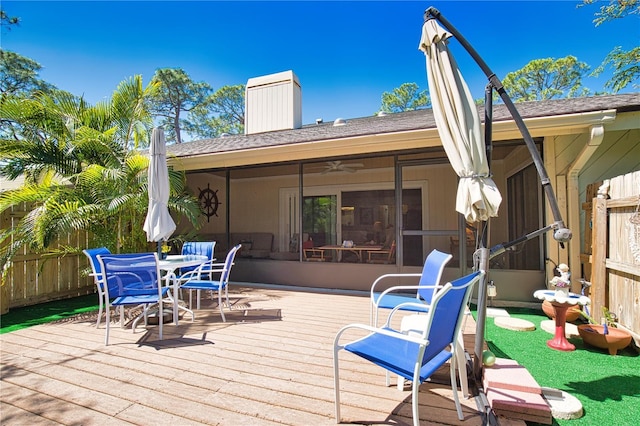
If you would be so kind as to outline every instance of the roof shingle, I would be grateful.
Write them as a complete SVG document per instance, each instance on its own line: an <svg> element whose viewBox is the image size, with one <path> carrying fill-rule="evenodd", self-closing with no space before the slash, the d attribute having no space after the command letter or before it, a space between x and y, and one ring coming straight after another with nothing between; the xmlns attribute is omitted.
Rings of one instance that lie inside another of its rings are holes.
<svg viewBox="0 0 640 426"><path fill-rule="evenodd" d="M233 135L211 139L206 139L168 146L168 154L177 157L185 157L210 153L235 151L345 138L435 128L436 124L431 108L400 113L351 119L343 126L333 126L332 122L305 125L301 128L276 131L247 135ZM542 117L548 117L611 109L615 109L620 112L640 110L640 92L631 94L609 95L516 103L519 114L524 119ZM505 105L499 104L493 107L493 122L511 120L511 116ZM480 117L483 117L483 107L479 106Z"/></svg>

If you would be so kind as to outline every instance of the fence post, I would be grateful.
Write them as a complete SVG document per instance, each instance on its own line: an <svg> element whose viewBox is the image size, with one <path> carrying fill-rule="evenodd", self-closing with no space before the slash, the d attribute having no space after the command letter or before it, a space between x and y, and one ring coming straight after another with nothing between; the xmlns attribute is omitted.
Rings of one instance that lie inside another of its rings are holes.
<svg viewBox="0 0 640 426"><path fill-rule="evenodd" d="M10 297L9 286L8 284L4 285L3 286L0 282L0 315L2 315L8 312L9 310Z"/></svg>
<svg viewBox="0 0 640 426"><path fill-rule="evenodd" d="M592 204L593 208L592 213L593 217L592 244L592 254L591 297L592 306L591 311L593 318L599 322L602 314L602 307L607 305L607 281L606 264L608 240L607 235L607 200L603 198L594 198Z"/></svg>

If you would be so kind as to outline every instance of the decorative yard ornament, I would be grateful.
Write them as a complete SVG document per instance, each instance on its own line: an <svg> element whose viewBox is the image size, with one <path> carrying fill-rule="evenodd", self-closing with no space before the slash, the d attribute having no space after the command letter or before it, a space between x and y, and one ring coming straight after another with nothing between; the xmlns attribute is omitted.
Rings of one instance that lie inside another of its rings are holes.
<svg viewBox="0 0 640 426"><path fill-rule="evenodd" d="M218 190L211 190L209 184L207 184L207 188L203 189L198 188L200 191L199 196L199 200L201 208L203 212L207 217L208 223L210 218L215 215L217 218L217 211L220 204L217 194Z"/></svg>

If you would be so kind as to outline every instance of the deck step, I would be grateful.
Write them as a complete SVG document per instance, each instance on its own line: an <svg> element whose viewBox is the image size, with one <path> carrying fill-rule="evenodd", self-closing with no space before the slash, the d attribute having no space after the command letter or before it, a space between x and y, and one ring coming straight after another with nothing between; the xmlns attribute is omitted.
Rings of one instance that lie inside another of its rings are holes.
<svg viewBox="0 0 640 426"><path fill-rule="evenodd" d="M527 369L520 365L515 361L498 357L494 365L484 369L483 384L487 399L493 410L497 415L507 418L518 419L546 424L552 424L553 420L551 408L543 395L542 389Z"/></svg>

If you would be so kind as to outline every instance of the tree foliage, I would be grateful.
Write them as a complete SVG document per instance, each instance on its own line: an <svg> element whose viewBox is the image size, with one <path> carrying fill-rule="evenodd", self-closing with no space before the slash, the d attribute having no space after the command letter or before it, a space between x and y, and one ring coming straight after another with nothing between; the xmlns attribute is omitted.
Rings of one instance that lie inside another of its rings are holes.
<svg viewBox="0 0 640 426"><path fill-rule="evenodd" d="M162 117L162 125L167 134L167 140L182 143L181 130L185 127L189 127L187 120L180 115L184 112L188 113L195 109L203 106L212 90L211 86L204 82L195 83L185 71L179 68L157 69L151 81L159 85L159 89L151 99L151 110L156 115Z"/></svg>
<svg viewBox="0 0 640 426"><path fill-rule="evenodd" d="M11 16L4 10L0 9L0 25L3 31L6 30L6 31L10 31L11 30L13 26L17 26L20 22L20 18L19 17Z"/></svg>
<svg viewBox="0 0 640 426"><path fill-rule="evenodd" d="M0 49L0 91L3 99L10 95L25 95L37 91L48 91L54 89L52 85L39 78L39 73L42 68L38 62L20 55L14 52Z"/></svg>
<svg viewBox="0 0 640 426"><path fill-rule="evenodd" d="M635 47L628 51L623 50L621 46L616 46L612 50L605 58L601 64L593 71L592 75L597 76L601 74L606 69L610 67L613 72L612 77L605 83L605 87L616 93L640 78L640 47ZM630 15L640 15L640 0L610 0L608 4L602 5L595 15L594 23L596 27L609 21L626 17ZM584 0L583 6L595 3L595 0ZM636 88L640 87L637 83L632 86Z"/></svg>
<svg viewBox="0 0 640 426"><path fill-rule="evenodd" d="M211 95L204 104L199 107L194 109L190 115L188 132L203 138L215 138L225 133L232 134L240 134L244 132L245 112L245 85L235 85L233 86L224 86Z"/></svg>
<svg viewBox="0 0 640 426"><path fill-rule="evenodd" d="M621 46L617 46L606 56L602 64L597 67L592 74L597 76L601 73L609 66L613 69L613 76L605 84L605 88L609 89L614 93L616 93L635 81L637 82L632 86L636 89L640 87L637 81L640 77L640 47L636 47L628 51L622 50Z"/></svg>
<svg viewBox="0 0 640 426"><path fill-rule="evenodd" d="M415 83L403 83L402 85L394 89L390 92L383 92L381 99L381 104L380 111L384 112L393 113L426 108L430 106L430 99L426 90L420 91L418 85Z"/></svg>
<svg viewBox="0 0 640 426"><path fill-rule="evenodd" d="M93 106L67 92L36 93L30 98L10 97L0 107L0 115L13 123L13 137L0 139L0 176L9 179L24 177L24 184L18 189L0 192L0 212L24 202L34 207L14 228L0 230L0 271L4 271L13 255L23 246L28 246L34 253L46 253L54 248L57 240L71 232L81 230L87 231L91 236L93 244L106 246L115 252L136 252L148 249L143 224L148 204L147 184L148 156L133 148L147 145L152 125L151 115L145 105L155 89L154 83L143 88L141 76L136 76L120 83L110 99ZM186 217L195 226L200 210L197 200L186 193L186 177L182 172L170 171L171 196L169 206L175 214ZM78 250L77 246L67 250Z"/></svg>
<svg viewBox="0 0 640 426"><path fill-rule="evenodd" d="M585 62L579 62L575 56L568 56L560 59L549 58L532 60L521 69L507 74L502 82L511 99L515 102L531 101L567 97L585 96L589 95L589 90L582 86L582 78L586 75L590 68Z"/></svg>
<svg viewBox="0 0 640 426"><path fill-rule="evenodd" d="M598 11L594 14L595 18L593 21L596 26L598 26L608 21L623 18L629 15L640 14L640 2L637 0L609 0L608 4L601 5ZM599 2L596 0L584 0L581 6L594 4Z"/></svg>

